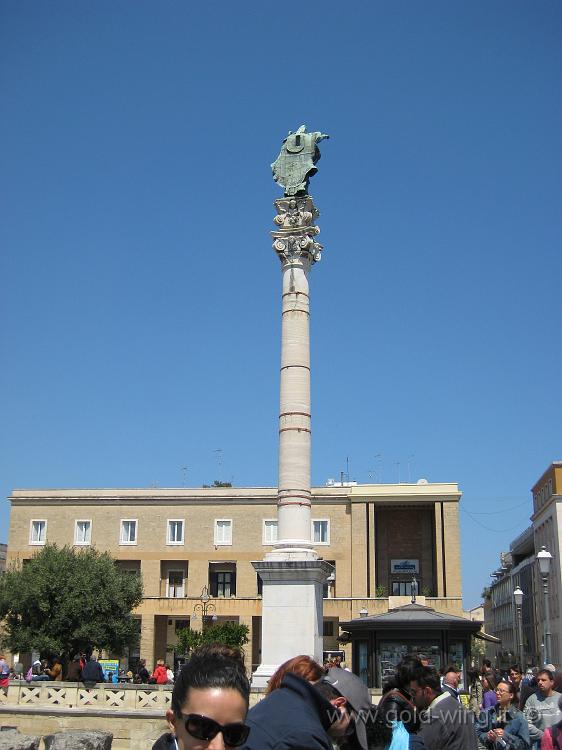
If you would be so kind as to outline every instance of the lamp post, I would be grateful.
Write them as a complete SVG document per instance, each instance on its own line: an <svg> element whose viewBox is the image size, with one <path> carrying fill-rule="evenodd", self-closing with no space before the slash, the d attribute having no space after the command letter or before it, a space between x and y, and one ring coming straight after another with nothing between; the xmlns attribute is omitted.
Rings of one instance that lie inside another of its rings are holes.
<svg viewBox="0 0 562 750"><path fill-rule="evenodd" d="M543 545L537 556L540 574L542 578L543 588L544 612L544 662L549 664L551 659L550 626L549 595L548 586L548 579L551 565L552 557L551 553L547 551L546 547Z"/></svg>
<svg viewBox="0 0 562 750"><path fill-rule="evenodd" d="M209 613L215 613L216 608L210 597L207 586L204 586L202 590L199 602L194 605L193 610L192 620L197 620L197 612L201 613L202 626L204 629L206 621L209 616ZM214 623L217 619L217 615L213 614L211 618Z"/></svg>
<svg viewBox="0 0 562 750"><path fill-rule="evenodd" d="M519 655L520 668L523 673L525 669L524 660L523 637L522 612L522 605L524 594L519 586L513 591L513 595L516 607L517 615L517 623Z"/></svg>

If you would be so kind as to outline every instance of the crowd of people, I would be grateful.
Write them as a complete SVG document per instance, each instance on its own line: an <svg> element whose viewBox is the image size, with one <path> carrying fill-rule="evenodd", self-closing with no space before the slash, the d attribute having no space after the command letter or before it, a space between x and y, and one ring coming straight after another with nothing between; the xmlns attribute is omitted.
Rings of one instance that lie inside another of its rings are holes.
<svg viewBox="0 0 562 750"><path fill-rule="evenodd" d="M88 687L99 683L114 682L125 683L169 685L174 683L175 675L169 664L159 658L152 673L147 670L145 660L139 660L137 671L117 669L115 673L110 671L105 672L95 655L91 652L75 654L71 661L66 662L60 657L38 659L34 660L27 672L20 671L8 666L4 656L0 654L0 688L6 688L11 680L24 680L29 683L49 681L83 682Z"/></svg>
<svg viewBox="0 0 562 750"><path fill-rule="evenodd" d="M462 673L456 664L449 665L439 673L422 657L408 657L401 662L385 685L378 705L372 705L370 692L358 676L334 664L320 665L308 656L297 656L283 664L270 679L266 696L249 710L250 687L241 652L231 648L215 645L198 648L182 669L174 686L171 706L166 715L169 731L155 743L152 750L228 750L235 747L244 750L356 750L479 750L483 749L553 750L562 748L562 705L560 692L555 689L561 677L550 664L524 676L518 664L501 674L485 662L482 669L469 671L468 708L464 704L458 689Z"/></svg>

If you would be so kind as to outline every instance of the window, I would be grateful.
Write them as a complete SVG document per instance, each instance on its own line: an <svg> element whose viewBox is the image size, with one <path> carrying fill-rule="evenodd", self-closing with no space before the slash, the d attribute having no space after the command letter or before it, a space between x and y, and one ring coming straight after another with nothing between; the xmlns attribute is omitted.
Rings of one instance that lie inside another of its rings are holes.
<svg viewBox="0 0 562 750"><path fill-rule="evenodd" d="M221 519L215 521L214 545L232 545L232 520Z"/></svg>
<svg viewBox="0 0 562 750"><path fill-rule="evenodd" d="M263 545L271 545L278 541L278 520L268 519L263 521Z"/></svg>
<svg viewBox="0 0 562 750"><path fill-rule="evenodd" d="M209 574L210 594L214 597L224 597L228 598L236 595L236 565L233 563L210 563Z"/></svg>
<svg viewBox="0 0 562 750"><path fill-rule="evenodd" d="M30 544L35 545L44 545L46 541L46 534L47 520L32 520L30 527Z"/></svg>
<svg viewBox="0 0 562 750"><path fill-rule="evenodd" d="M332 620L324 620L323 623L323 636L326 637L333 637L334 633L334 621Z"/></svg>
<svg viewBox="0 0 562 750"><path fill-rule="evenodd" d="M184 596L184 578L183 571L169 571L168 576L168 588L167 594L169 598L179 598Z"/></svg>
<svg viewBox="0 0 562 750"><path fill-rule="evenodd" d="M329 544L329 520L312 520L312 540L314 544Z"/></svg>
<svg viewBox="0 0 562 750"><path fill-rule="evenodd" d="M91 520L77 520L75 526L75 537L74 541L75 545L91 545Z"/></svg>
<svg viewBox="0 0 562 750"><path fill-rule="evenodd" d="M392 596L412 596L412 581L392 581ZM418 591L419 589L419 581L418 583Z"/></svg>
<svg viewBox="0 0 562 750"><path fill-rule="evenodd" d="M121 529L120 544L137 544L137 520L126 519L121 521Z"/></svg>
<svg viewBox="0 0 562 750"><path fill-rule="evenodd" d="M174 628L176 634L180 630L189 629L190 627L190 620L188 619L175 619Z"/></svg>
<svg viewBox="0 0 562 750"><path fill-rule="evenodd" d="M184 520L173 519L168 521L167 544L184 544Z"/></svg>

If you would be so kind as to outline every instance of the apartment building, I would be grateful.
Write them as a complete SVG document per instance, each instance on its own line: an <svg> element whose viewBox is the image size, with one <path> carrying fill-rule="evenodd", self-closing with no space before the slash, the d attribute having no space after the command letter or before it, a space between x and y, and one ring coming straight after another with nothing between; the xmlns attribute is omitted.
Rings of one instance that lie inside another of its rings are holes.
<svg viewBox="0 0 562 750"><path fill-rule="evenodd" d="M212 488L14 490L9 498L11 505L8 563L27 559L48 542L80 548L89 545L110 553L123 569L142 574L145 598L135 613L139 620L140 650L121 656L132 661L144 657L150 666L160 657L173 661L177 630L182 627L201 627L201 595L205 586L211 598L207 604L207 614L219 620L233 620L248 625L251 640L246 649L249 668L260 663L261 621L261 582L250 562L261 559L277 539L276 488ZM458 508L461 494L456 483L429 483L423 479L416 484L333 485L313 488L311 536L320 555L334 565L335 572L325 586L324 615L324 651L350 650L339 642L339 623L357 618L361 612L376 616L410 601L412 576L417 579L418 602L448 614L463 616L462 603Z"/></svg>

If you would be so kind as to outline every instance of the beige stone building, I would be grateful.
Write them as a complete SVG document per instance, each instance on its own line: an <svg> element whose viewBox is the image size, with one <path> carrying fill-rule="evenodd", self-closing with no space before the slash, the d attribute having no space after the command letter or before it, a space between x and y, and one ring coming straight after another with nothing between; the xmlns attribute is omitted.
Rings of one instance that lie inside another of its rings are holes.
<svg viewBox="0 0 562 750"><path fill-rule="evenodd" d="M261 584L250 562L262 559L277 537L276 488L210 488L196 489L118 489L14 490L9 498L11 505L8 564L30 558L44 543L79 546L92 545L111 554L123 569L142 573L145 597L137 612L141 636L140 652L124 655L130 659L145 658L150 666L160 657L173 661L175 634L180 627L201 627L200 595L207 586L211 595L209 614L247 624L252 639L246 650L249 667L260 664L261 618ZM319 554L335 566L335 573L325 587L324 614L324 651L346 650L346 658L350 660L349 646L338 643L339 623L366 614L380 614L410 601L412 575L418 580L418 602L446 614L462 616L459 523L460 488L454 483L428 483L422 480L417 484L338 485L313 488L311 535Z"/></svg>

